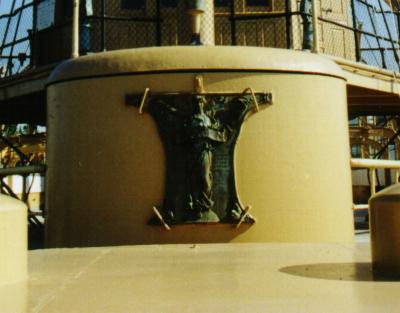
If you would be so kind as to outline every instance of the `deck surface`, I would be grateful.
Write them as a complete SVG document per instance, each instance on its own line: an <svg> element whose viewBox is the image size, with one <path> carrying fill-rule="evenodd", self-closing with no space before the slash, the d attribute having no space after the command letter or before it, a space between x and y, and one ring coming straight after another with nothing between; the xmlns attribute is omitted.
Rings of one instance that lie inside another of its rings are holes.
<svg viewBox="0 0 400 313"><path fill-rule="evenodd" d="M3 296L1 313L29 312L42 313L83 312L87 313L174 312L315 312L351 312L400 312L400 281L374 280L370 267L370 251L367 241L352 244L238 244L135 246L104 248L63 249L36 250L29 252L29 268L30 276L28 286L0 287L0 292Z"/></svg>

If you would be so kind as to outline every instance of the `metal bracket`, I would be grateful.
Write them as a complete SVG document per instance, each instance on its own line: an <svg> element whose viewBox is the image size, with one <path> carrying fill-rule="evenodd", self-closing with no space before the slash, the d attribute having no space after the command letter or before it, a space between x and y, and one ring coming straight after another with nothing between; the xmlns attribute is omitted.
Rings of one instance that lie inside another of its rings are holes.
<svg viewBox="0 0 400 313"><path fill-rule="evenodd" d="M151 90L148 88L146 88L143 95L139 108L139 114L143 114L143 108L149 92Z"/></svg>
<svg viewBox="0 0 400 313"><path fill-rule="evenodd" d="M248 92L250 92L252 96L254 104L255 104L256 112L259 112L260 111L258 102L254 92L252 88L251 87L247 87L242 93L244 94Z"/></svg>
<svg viewBox="0 0 400 313"><path fill-rule="evenodd" d="M196 76L195 77L195 91L198 93L204 93L205 91L204 86L203 77L202 75L198 75Z"/></svg>
<svg viewBox="0 0 400 313"><path fill-rule="evenodd" d="M254 101L254 97L258 96L260 100L256 101L259 108L260 104L273 104L273 96L271 92L254 92L252 88L246 88L242 93L230 92L151 92L151 96L188 96L192 95L213 96L235 96L251 92ZM142 113L146 103L146 101L149 97L150 89L146 88L143 94L134 93L125 95L125 104L139 108L142 107Z"/></svg>
<svg viewBox="0 0 400 313"><path fill-rule="evenodd" d="M166 223L161 214L155 206L152 207L153 211L164 227L167 231L171 230L171 227Z"/></svg>
<svg viewBox="0 0 400 313"><path fill-rule="evenodd" d="M256 218L251 215L250 215L249 211L251 210L252 206L250 205L248 205L243 211L238 223L236 224L235 228L238 229L245 220L247 218L251 219L254 223L256 222Z"/></svg>

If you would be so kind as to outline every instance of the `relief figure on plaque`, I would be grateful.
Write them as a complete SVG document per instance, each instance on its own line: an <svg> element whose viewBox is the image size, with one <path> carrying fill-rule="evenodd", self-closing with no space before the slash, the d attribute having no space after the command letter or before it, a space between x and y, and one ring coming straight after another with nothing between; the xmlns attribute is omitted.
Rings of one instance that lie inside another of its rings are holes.
<svg viewBox="0 0 400 313"><path fill-rule="evenodd" d="M215 145L226 142L227 138L226 130L213 116L212 111L205 111L206 101L205 97L196 95L192 103L193 107L193 111L184 122L184 132L185 140L183 143L187 148L187 168L189 188L188 203L188 208L190 215L189 220L215 222L219 221L218 217L212 210L213 203L212 196L212 189L213 179L212 174L213 152Z"/></svg>

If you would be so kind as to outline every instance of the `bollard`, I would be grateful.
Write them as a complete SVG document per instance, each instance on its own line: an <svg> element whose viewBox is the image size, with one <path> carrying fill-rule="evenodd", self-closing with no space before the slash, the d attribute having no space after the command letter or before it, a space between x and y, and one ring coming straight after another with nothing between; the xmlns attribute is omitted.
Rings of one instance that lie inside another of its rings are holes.
<svg viewBox="0 0 400 313"><path fill-rule="evenodd" d="M5 285L23 281L27 279L27 209L24 203L4 195L0 195L0 285Z"/></svg>
<svg viewBox="0 0 400 313"><path fill-rule="evenodd" d="M372 265L374 274L392 277L400 277L400 184L396 184L381 191L370 198L369 203L370 232L371 240L371 245Z"/></svg>

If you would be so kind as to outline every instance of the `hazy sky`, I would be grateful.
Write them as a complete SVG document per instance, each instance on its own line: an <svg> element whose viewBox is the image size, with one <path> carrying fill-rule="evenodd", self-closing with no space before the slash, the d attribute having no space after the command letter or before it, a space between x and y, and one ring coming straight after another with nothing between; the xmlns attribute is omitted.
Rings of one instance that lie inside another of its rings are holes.
<svg viewBox="0 0 400 313"><path fill-rule="evenodd" d="M10 11L13 0L0 0L0 15L6 14L10 13ZM20 7L22 4L24 0L16 0L15 7L16 8ZM33 2L33 0L25 0L25 4L27 4Z"/></svg>

